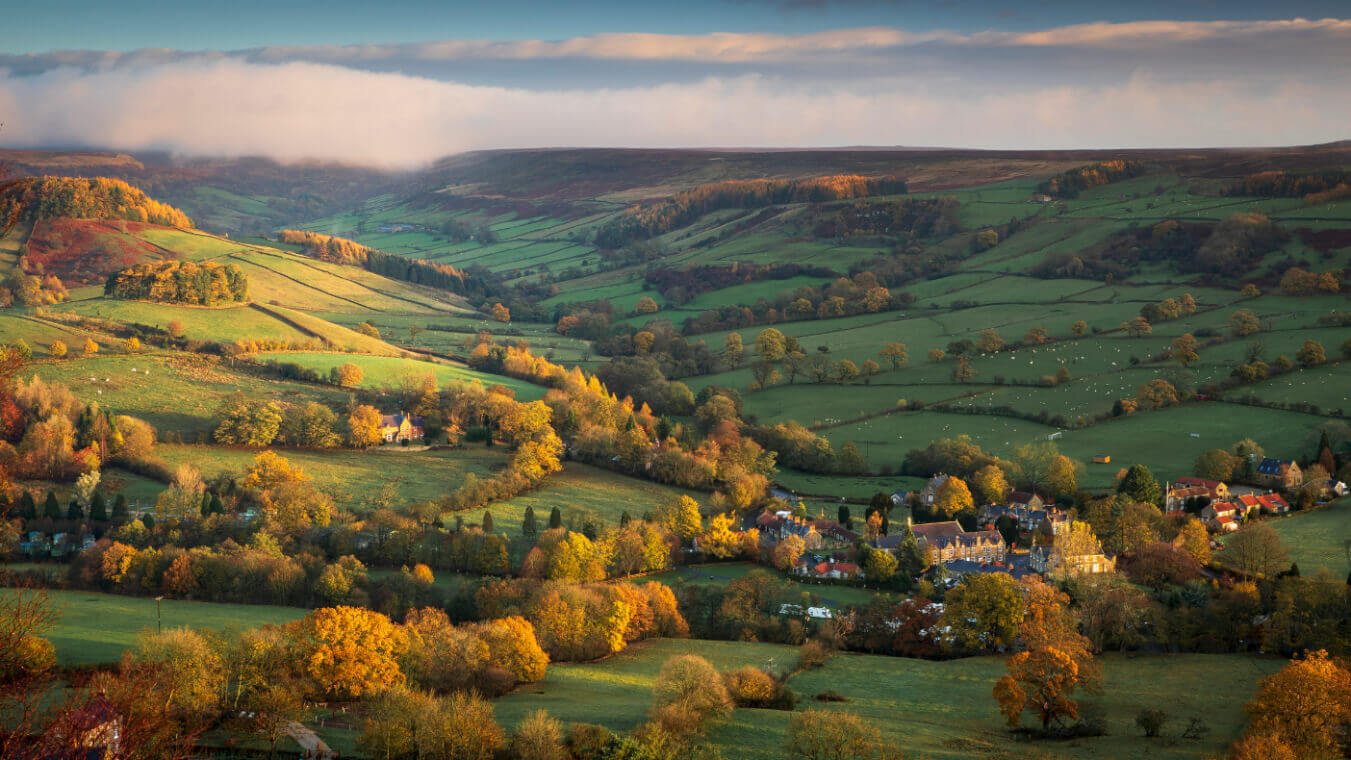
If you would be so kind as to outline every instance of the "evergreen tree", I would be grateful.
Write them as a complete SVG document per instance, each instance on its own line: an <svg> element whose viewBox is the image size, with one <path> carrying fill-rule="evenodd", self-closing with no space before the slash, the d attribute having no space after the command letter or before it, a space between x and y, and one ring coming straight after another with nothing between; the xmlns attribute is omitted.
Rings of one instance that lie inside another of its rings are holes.
<svg viewBox="0 0 1351 760"><path fill-rule="evenodd" d="M1161 506L1163 499L1163 495L1161 487L1148 468L1143 465L1136 464L1130 467L1120 483L1117 490L1121 494L1125 495L1138 502Z"/></svg>
<svg viewBox="0 0 1351 760"><path fill-rule="evenodd" d="M33 519L37 517L37 505L30 491L24 490L20 500L20 515L25 519Z"/></svg>
<svg viewBox="0 0 1351 760"><path fill-rule="evenodd" d="M837 511L837 522L846 529L852 529L853 523L850 509L848 505L841 505Z"/></svg>
<svg viewBox="0 0 1351 760"><path fill-rule="evenodd" d="M53 492L49 491L44 502L43 513L43 517L53 520L57 520L61 519L62 515L58 500Z"/></svg>
<svg viewBox="0 0 1351 760"><path fill-rule="evenodd" d="M224 514L225 512L224 506L218 494L212 493L210 503L210 512L213 514Z"/></svg>
<svg viewBox="0 0 1351 760"><path fill-rule="evenodd" d="M84 511L77 499L73 499L68 506L66 516L68 520L77 521L84 519Z"/></svg>
<svg viewBox="0 0 1351 760"><path fill-rule="evenodd" d="M561 513L558 507L555 506L552 510L549 519L549 529L555 529L561 527L562 522L561 519Z"/></svg>
<svg viewBox="0 0 1351 760"><path fill-rule="evenodd" d="M112 514L112 521L119 523L125 522L129 516L128 506L126 498L124 494L119 493L115 499Z"/></svg>
<svg viewBox="0 0 1351 760"><path fill-rule="evenodd" d="M621 515L620 522L621 527L626 526L631 522L632 518L628 511L624 510Z"/></svg>
<svg viewBox="0 0 1351 760"><path fill-rule="evenodd" d="M902 573L909 577L913 577L923 572L927 566L926 558L919 546L915 535L911 527L907 525L900 545L897 550L898 563Z"/></svg>
<svg viewBox="0 0 1351 760"><path fill-rule="evenodd" d="M142 523L147 530L153 530L155 523L154 518L152 514L146 514L140 518Z"/></svg>
<svg viewBox="0 0 1351 760"><path fill-rule="evenodd" d="M209 493L203 492L199 511L203 518L208 517L211 513L211 496Z"/></svg>
<svg viewBox="0 0 1351 760"><path fill-rule="evenodd" d="M484 532L489 534L493 533L494 527L492 515L489 511L485 511L482 521L481 527Z"/></svg>
<svg viewBox="0 0 1351 760"><path fill-rule="evenodd" d="M95 491L91 500L90 511L89 515L91 520L102 522L107 521L108 517L106 501L101 491Z"/></svg>
<svg viewBox="0 0 1351 760"><path fill-rule="evenodd" d="M533 507L528 505L525 510L522 522L522 534L525 539L534 539L537 534L537 524L534 512Z"/></svg>

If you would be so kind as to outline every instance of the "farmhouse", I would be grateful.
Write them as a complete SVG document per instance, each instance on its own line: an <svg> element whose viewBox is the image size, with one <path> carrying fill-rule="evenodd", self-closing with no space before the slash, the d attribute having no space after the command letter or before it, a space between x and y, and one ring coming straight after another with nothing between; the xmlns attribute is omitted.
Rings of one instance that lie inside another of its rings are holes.
<svg viewBox="0 0 1351 760"><path fill-rule="evenodd" d="M1267 486L1275 489L1294 490L1302 484L1302 472L1297 463L1291 460L1280 460L1272 458L1265 458L1258 467L1256 473L1258 481Z"/></svg>
<svg viewBox="0 0 1351 760"><path fill-rule="evenodd" d="M389 442L418 440L424 437L423 420L418 417L414 417L406 413L400 413L392 415L382 415L381 432L384 441Z"/></svg>
<svg viewBox="0 0 1351 760"><path fill-rule="evenodd" d="M1207 491L1206 495L1212 499L1224 499L1229 497L1230 493L1228 486L1221 481L1211 480L1190 476L1184 476L1178 478L1173 487L1178 488L1203 488Z"/></svg>
<svg viewBox="0 0 1351 760"><path fill-rule="evenodd" d="M799 576L840 580L850 580L864 577L857 564L849 562L825 561L817 562L810 560L801 560L795 567L795 571Z"/></svg>
<svg viewBox="0 0 1351 760"><path fill-rule="evenodd" d="M926 507L933 507L938 489L948 480L949 476L945 474L940 474L933 477L926 483L925 487L918 492L918 499L921 504Z"/></svg>

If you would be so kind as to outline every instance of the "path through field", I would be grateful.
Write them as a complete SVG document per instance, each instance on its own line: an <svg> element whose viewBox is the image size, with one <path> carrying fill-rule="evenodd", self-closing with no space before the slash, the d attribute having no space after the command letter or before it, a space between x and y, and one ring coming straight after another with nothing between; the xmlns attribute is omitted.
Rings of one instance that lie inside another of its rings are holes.
<svg viewBox="0 0 1351 760"><path fill-rule="evenodd" d="M285 732L299 744L304 751L303 757L314 760L334 760L338 755L310 729L300 723L292 721L287 725Z"/></svg>

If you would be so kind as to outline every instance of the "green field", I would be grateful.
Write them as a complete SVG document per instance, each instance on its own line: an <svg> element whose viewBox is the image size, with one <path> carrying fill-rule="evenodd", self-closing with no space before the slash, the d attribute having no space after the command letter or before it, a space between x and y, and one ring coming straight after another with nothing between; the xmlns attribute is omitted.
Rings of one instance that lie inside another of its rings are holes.
<svg viewBox="0 0 1351 760"><path fill-rule="evenodd" d="M732 563L688 566L644 577L643 581L652 580L674 587L684 584L699 586L711 585L724 586L730 581L740 578L753 570L766 568L750 563ZM875 593L865 589L844 585L799 583L789 577L804 594L810 595L811 604L824 603L832 607L865 606L874 599Z"/></svg>
<svg viewBox="0 0 1351 760"><path fill-rule="evenodd" d="M305 616L306 610L276 606L221 604L165 599L160 605L158 618L156 601L152 598L142 598L82 591L49 591L53 606L59 613L58 625L46 636L55 644L58 661L62 664L114 663L120 660L123 652L134 647L139 633L155 630L158 620L165 629L186 626L194 628L222 630L255 627L265 624L282 624ZM0 589L0 594L14 593Z"/></svg>
<svg viewBox="0 0 1351 760"><path fill-rule="evenodd" d="M363 450L342 449L329 451L276 449L278 453L300 467L313 478L315 485L333 497L338 506L361 511L388 485L397 488L396 505L438 500L454 491L469 472L484 478L506 462L506 452L500 449L487 449L477 443L461 449L411 450L392 445ZM241 474L252 462L258 452L245 449L190 445L161 445L158 454L172 464L189 463L209 478L221 473Z"/></svg>
<svg viewBox="0 0 1351 760"><path fill-rule="evenodd" d="M421 378L430 373L436 377L438 385L443 386L453 382L480 382L486 386L501 385L515 390L517 399L524 401L534 400L542 397L546 389L540 386L512 378L484 373L459 365L408 358L340 353L310 352L258 353L259 360L296 364L323 373L343 364L354 363L365 373L360 387L375 389L395 388L403 377Z"/></svg>
<svg viewBox="0 0 1351 760"><path fill-rule="evenodd" d="M1339 579L1351 574L1351 497L1344 497L1314 509L1294 513L1283 518L1268 520L1267 524L1276 530L1293 562L1299 565L1302 576L1311 576L1324 567Z"/></svg>
<svg viewBox="0 0 1351 760"><path fill-rule="evenodd" d="M1245 718L1241 707L1255 689L1257 680L1280 668L1281 661L1237 656L1207 655L1108 655L1101 658L1105 687L1102 695L1081 698L1102 708L1108 723L1108 736L1064 742L1019 743L1007 733L991 695L994 683L1005 671L999 658L978 658L941 662L842 653L820 669L796 675L789 683L805 702L798 707L848 711L861 715L882 730L886 738L912 755L935 758L1004 757L1132 758L1143 757L1192 758L1218 752L1239 734ZM531 711L542 708L564 721L601 723L615 730L630 730L644 720L656 674L667 657L689 653L706 657L720 670L750 665L778 670L791 668L797 657L794 648L767 644L701 641L663 640L638 644L602 663L551 665L546 678L496 702L497 717L505 725L513 725ZM710 726L706 738L730 760L782 758L790 713L770 710L738 710L728 719ZM1173 721L1165 730L1170 739L1145 740L1133 723L1136 714L1146 707L1166 709ZM1189 716L1202 717L1212 730L1204 742L1175 739ZM828 689L848 698L846 703L815 703L805 700Z"/></svg>
<svg viewBox="0 0 1351 760"><path fill-rule="evenodd" d="M533 508L539 526L545 526L553 508L558 506L566 523L572 514L594 516L606 525L617 526L623 513L627 511L633 518L639 518L683 494L688 494L704 505L708 494L672 487L619 474L575 462L565 462L563 470L550 476L535 490L490 504L486 509L492 513L495 531L518 537L526 506ZM480 522L482 509L472 509L459 513L466 522Z"/></svg>

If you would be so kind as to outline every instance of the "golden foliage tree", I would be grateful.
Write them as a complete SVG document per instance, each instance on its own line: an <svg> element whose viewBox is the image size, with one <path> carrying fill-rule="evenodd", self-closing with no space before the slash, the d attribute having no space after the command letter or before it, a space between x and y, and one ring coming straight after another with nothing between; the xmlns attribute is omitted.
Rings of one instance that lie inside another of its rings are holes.
<svg viewBox="0 0 1351 760"><path fill-rule="evenodd" d="M329 698L344 699L357 698L366 693L403 685L405 678L398 661L408 648L408 638L405 631L382 614L368 610L349 606L316 609L307 616L289 627L303 671L312 681L315 692Z"/></svg>
<svg viewBox="0 0 1351 760"><path fill-rule="evenodd" d="M1320 650L1293 660L1278 672L1261 680L1257 694L1245 708L1250 717L1252 733L1277 737L1291 747L1297 756L1303 758L1331 758L1340 756L1340 749L1351 724L1351 672L1344 663L1330 657L1326 651Z"/></svg>
<svg viewBox="0 0 1351 760"><path fill-rule="evenodd" d="M1078 703L1070 697L1079 684L1079 665L1072 657L1055 648L1040 648L1015 654L1005 663L1010 673L999 680L994 688L993 694L1009 727L1017 727L1024 713L1030 711L1040 720L1043 729L1060 720L1078 718Z"/></svg>

